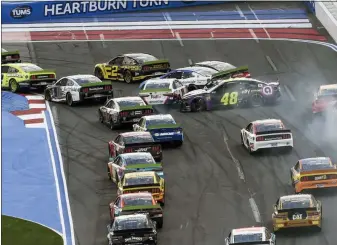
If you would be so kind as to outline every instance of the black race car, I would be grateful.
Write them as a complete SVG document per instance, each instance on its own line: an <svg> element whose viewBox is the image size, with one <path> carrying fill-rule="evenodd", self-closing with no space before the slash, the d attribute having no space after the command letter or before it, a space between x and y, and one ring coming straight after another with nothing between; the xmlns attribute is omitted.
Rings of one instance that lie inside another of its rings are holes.
<svg viewBox="0 0 337 245"><path fill-rule="evenodd" d="M100 122L108 125L112 129L122 125L136 123L140 121L141 117L153 114L153 110L152 106L145 103L142 98L137 96L131 97L123 97L111 99L106 102L106 104L98 109L99 119Z"/></svg>
<svg viewBox="0 0 337 245"><path fill-rule="evenodd" d="M190 111L194 112L199 111L223 108L230 108L248 106L256 107L276 102L281 97L280 86L279 82L272 82L268 83L250 78L232 78L224 80L212 80L206 84L206 86L202 89L194 90L185 94L181 100L181 106L180 108L181 112L186 112Z"/></svg>
<svg viewBox="0 0 337 245"><path fill-rule="evenodd" d="M108 233L107 237L109 245L124 245L128 244L139 245L139 244L146 245L157 245L157 233L156 222L152 221L148 214L134 214L132 215L126 215L120 216L115 218L112 224L108 225Z"/></svg>
<svg viewBox="0 0 337 245"><path fill-rule="evenodd" d="M154 77L159 77L170 71L170 64L168 60L159 59L151 55L142 53L132 53L120 55L114 58L107 63L96 64L94 72L96 76L102 80L106 80L125 81L126 83L130 83L134 81L138 81L143 80Z"/></svg>
<svg viewBox="0 0 337 245"><path fill-rule="evenodd" d="M122 133L117 136L115 140L113 140L108 143L109 147L109 156L110 160L114 159L114 158L123 153L140 152L150 152L156 162L161 162L162 158L162 148L160 144L155 142L150 132L142 132L138 131L136 132L132 132Z"/></svg>

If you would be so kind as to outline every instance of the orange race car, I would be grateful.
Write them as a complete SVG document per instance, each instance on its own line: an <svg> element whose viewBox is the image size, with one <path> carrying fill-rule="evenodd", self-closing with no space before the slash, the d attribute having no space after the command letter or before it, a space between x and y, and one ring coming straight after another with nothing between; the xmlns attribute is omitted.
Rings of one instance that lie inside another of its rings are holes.
<svg viewBox="0 0 337 245"><path fill-rule="evenodd" d="M326 157L318 157L316 158L310 158L299 160L293 168L291 168L291 174L292 184L295 190L295 193L299 193L307 189L315 189L322 188L337 187L337 168L336 164L333 164L330 158Z"/></svg>

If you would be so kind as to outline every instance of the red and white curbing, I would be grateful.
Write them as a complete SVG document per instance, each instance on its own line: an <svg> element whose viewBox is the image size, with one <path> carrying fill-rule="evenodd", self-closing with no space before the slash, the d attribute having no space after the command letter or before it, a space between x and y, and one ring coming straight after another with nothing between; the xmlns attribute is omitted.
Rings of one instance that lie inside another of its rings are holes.
<svg viewBox="0 0 337 245"><path fill-rule="evenodd" d="M29 108L28 110L16 111L12 112L12 114L18 117L23 120L26 127L29 128L45 128L46 124L44 115L43 111L47 110L46 109L46 104L43 96L39 95L24 95L27 99L28 100Z"/></svg>

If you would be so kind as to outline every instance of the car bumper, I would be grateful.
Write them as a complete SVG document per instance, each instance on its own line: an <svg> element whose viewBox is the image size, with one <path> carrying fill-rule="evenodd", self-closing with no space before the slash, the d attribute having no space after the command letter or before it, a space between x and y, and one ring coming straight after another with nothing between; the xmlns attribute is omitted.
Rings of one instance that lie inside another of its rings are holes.
<svg viewBox="0 0 337 245"><path fill-rule="evenodd" d="M82 93L81 91L80 96L81 100L82 100L99 99L108 97L109 96L113 96L113 92L112 90L110 91L105 91L92 93L88 94L90 93Z"/></svg>
<svg viewBox="0 0 337 245"><path fill-rule="evenodd" d="M273 227L274 231L276 231L282 229L292 228L309 227L316 226L321 227L321 219L320 217L316 219L312 219L297 221L279 221L273 222Z"/></svg>
<svg viewBox="0 0 337 245"><path fill-rule="evenodd" d="M183 141L183 134L178 135L166 136L156 136L156 133L152 135L155 141L159 143L162 143L176 141Z"/></svg>
<svg viewBox="0 0 337 245"><path fill-rule="evenodd" d="M18 82L19 86L22 87L45 87L52 84L52 83L56 81L56 79L52 78L54 79L49 79L33 80L27 80Z"/></svg>
<svg viewBox="0 0 337 245"><path fill-rule="evenodd" d="M284 140L272 141L256 142L250 146L252 151L256 151L262 149L278 148L287 147L293 147L293 139L288 139L290 140Z"/></svg>
<svg viewBox="0 0 337 245"><path fill-rule="evenodd" d="M323 181L309 181L305 183L301 182L296 184L295 187L295 191L298 193L302 192L303 190L318 189L332 188L336 188L337 186L337 180L328 180L330 181L325 180Z"/></svg>
<svg viewBox="0 0 337 245"><path fill-rule="evenodd" d="M160 203L164 203L165 199L164 197L164 193L153 193L152 195L155 200Z"/></svg>

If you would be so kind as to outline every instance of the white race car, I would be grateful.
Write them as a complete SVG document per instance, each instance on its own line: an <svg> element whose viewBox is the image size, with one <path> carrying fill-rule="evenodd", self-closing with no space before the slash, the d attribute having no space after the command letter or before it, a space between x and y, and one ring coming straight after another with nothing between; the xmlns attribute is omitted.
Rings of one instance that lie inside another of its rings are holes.
<svg viewBox="0 0 337 245"><path fill-rule="evenodd" d="M188 92L187 87L182 84L181 82L176 79L163 79L155 78L148 80L142 84L139 92L139 96L143 98L144 101L149 105L155 105L172 104L180 99L184 94Z"/></svg>
<svg viewBox="0 0 337 245"><path fill-rule="evenodd" d="M225 245L233 245L237 244L248 245L276 245L276 235L272 233L265 227L246 227L248 228L243 228L233 229L225 240Z"/></svg>
<svg viewBox="0 0 337 245"><path fill-rule="evenodd" d="M291 131L292 130L286 129L282 121L278 119L267 119L263 120L259 120L249 123L247 127L241 130L241 142L244 147L251 153L256 152L257 150L269 148L278 148L280 147L293 148L293 139Z"/></svg>

